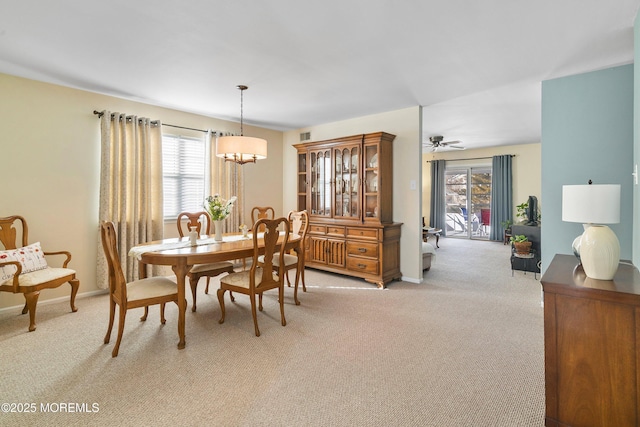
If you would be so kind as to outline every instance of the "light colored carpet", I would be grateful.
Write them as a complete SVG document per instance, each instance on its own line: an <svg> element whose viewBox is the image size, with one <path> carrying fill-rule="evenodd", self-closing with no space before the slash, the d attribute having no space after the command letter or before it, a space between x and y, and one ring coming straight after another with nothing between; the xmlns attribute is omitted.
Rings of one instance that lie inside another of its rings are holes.
<svg viewBox="0 0 640 427"><path fill-rule="evenodd" d="M78 313L70 313L68 302L40 305L37 314L38 330L27 333L28 318L17 309L0 313L0 357L2 369L0 403L20 404L35 403L36 414L0 413L0 425L65 426L161 425L270 426L543 426L544 410L543 314L540 282L530 273L510 272L508 247L499 243L442 238L434 263L422 284L392 282L385 291L359 280L307 269L308 292L300 294L301 306L293 305L292 289L286 289L285 308L287 327L281 327L275 294L265 295L265 310L257 315L262 335L255 338L247 296L238 295L235 303L227 302L227 318L223 326L217 323L220 312L215 292L204 295L204 283L200 283L197 313L187 312L185 350L177 350L177 311L175 305L167 306L167 324L160 326L158 306L152 308L147 322L140 322L141 309L129 311L119 356L113 360L111 353L117 332L114 327L111 344L102 344L108 320L108 302L106 294L77 300ZM42 413L41 403L57 409L60 403L78 404L99 412Z"/></svg>

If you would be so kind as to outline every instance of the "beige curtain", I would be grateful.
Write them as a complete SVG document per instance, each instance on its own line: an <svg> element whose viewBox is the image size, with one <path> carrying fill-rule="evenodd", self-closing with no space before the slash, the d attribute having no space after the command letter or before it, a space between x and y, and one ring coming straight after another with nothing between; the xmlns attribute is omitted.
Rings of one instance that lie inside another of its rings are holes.
<svg viewBox="0 0 640 427"><path fill-rule="evenodd" d="M210 146L210 159L211 169L210 181L211 195L218 194L223 198L227 200L233 196L238 197L231 214L225 221L225 228L224 232L238 232L244 216L244 181L242 165L216 157L216 151L215 146L217 136L223 136L222 134L218 135L215 133L209 132L207 136Z"/></svg>
<svg viewBox="0 0 640 427"><path fill-rule="evenodd" d="M127 281L136 280L138 276L138 261L128 256L130 248L140 243L163 238L163 208L162 137L161 124L157 122L151 123L150 119L103 111L101 118L101 160L99 221L113 221L118 235L119 254ZM97 263L97 283L99 288L108 288L108 269L100 241ZM158 271L155 267L154 274Z"/></svg>

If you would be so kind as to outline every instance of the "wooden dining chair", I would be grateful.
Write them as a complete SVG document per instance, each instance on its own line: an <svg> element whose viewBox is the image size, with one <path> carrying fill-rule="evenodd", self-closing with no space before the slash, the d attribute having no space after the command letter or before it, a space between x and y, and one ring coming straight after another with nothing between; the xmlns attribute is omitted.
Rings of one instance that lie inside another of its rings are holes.
<svg viewBox="0 0 640 427"><path fill-rule="evenodd" d="M259 310L263 311L262 300L262 295L266 290L278 289L278 298L280 306L281 322L282 326L286 325L284 310L284 300L283 296L284 290L284 266L279 267L277 274L273 270L273 258L276 253L277 242L280 236L279 229L281 223L285 231L278 255L283 259L290 232L289 222L286 218L282 217L272 220L262 218L257 220L253 227L253 242L254 252L250 269L225 276L220 279L220 287L217 292L221 313L220 324L224 323L225 313L224 294L226 290L249 295L256 336L260 336L260 332L258 327L255 296L259 296ZM263 262L259 264L260 250L258 243L258 229L264 225L264 253Z"/></svg>
<svg viewBox="0 0 640 427"><path fill-rule="evenodd" d="M192 266L187 276L189 280L192 293L193 302L192 311L196 312L196 302L197 286L201 277L206 277L206 281L205 294L208 294L210 279L224 273L234 273L234 265L230 262L224 261L215 263L203 264L199 264ZM177 222L178 233L181 238L189 234L188 233L193 227L199 236L203 234L209 235L211 231L211 219L209 213L205 211L191 213L189 212L182 212L178 215ZM232 300L234 295L231 295Z"/></svg>
<svg viewBox="0 0 640 427"><path fill-rule="evenodd" d="M137 280L127 283L124 277L118 251L116 231L112 222L104 221L101 225L101 240L108 266L109 274L109 286L110 318L107 332L104 339L105 344L109 343L114 321L116 304L119 308L118 337L111 357L117 357L123 333L127 310L133 308L144 307L145 311L140 321L146 321L148 306L160 303L161 324L165 324L164 307L167 302L178 302L178 291L176 282L164 277L154 277Z"/></svg>
<svg viewBox="0 0 640 427"><path fill-rule="evenodd" d="M283 261L287 283L290 288L291 285L288 274L289 270L296 269L294 292L294 300L296 305L300 304L297 296L298 288L298 284L301 278L303 291L306 292L304 269L305 243L306 237L309 227L308 211L304 210L302 211L290 211L287 217L291 228L291 232L301 236L299 247L284 254ZM281 262L280 254L274 254L273 261L273 268L275 272L279 270ZM262 255L258 262L262 262Z"/></svg>
<svg viewBox="0 0 640 427"><path fill-rule="evenodd" d="M71 286L70 306L72 312L76 312L75 300L79 287L79 281L76 277L76 271L67 267L72 257L69 251L44 252L39 242L28 245L28 226L24 217L17 215L7 217L0 218L0 244L6 249L0 252L0 291L16 293L22 293L25 298L25 305L21 314L29 313L29 332L35 331L36 327L35 317L38 298L41 290L56 288L68 282ZM62 255L66 257L61 268L50 267L45 257L54 255ZM17 237L21 235L21 240Z"/></svg>
<svg viewBox="0 0 640 427"><path fill-rule="evenodd" d="M252 223L254 224L260 219L275 219L275 212L274 208L270 207L261 207L257 206L252 208L251 215ZM264 226L258 231L264 231Z"/></svg>

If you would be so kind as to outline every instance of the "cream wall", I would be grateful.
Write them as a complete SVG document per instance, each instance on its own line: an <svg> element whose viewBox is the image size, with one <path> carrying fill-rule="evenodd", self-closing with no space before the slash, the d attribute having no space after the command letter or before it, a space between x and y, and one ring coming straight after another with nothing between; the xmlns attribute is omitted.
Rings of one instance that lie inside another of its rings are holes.
<svg viewBox="0 0 640 427"><path fill-rule="evenodd" d="M30 242L40 241L45 250L69 250L73 256L70 266L76 270L80 283L80 293L95 292L96 256L104 256L98 250L98 204L100 149L100 122L92 110L110 110L158 119L165 123L201 129L213 129L223 131L238 131L240 124L102 95L0 74L0 154L0 180L4 183L0 203L0 216L19 214L28 220ZM268 139L268 158L255 164L245 164L246 208L256 205L271 205L282 215L282 132L258 128L245 125L245 134ZM61 297L68 298L70 287L65 285L57 289L42 291L39 301ZM1 292L0 307L24 305L23 296ZM168 224L167 229L173 230L174 224ZM76 303L82 311L82 301ZM177 129L167 128L173 133Z"/></svg>
<svg viewBox="0 0 640 427"><path fill-rule="evenodd" d="M426 223L429 224L431 192L430 160L465 159L511 154L516 156L512 158L513 174L513 193L514 209L513 216L515 220L515 206L528 200L529 195L535 195L538 199L540 212L544 215L544 206L541 197L541 143L506 146L501 146L481 149L458 151L437 152L435 153L427 151L422 155L423 162L422 185L423 192L422 196L422 210ZM457 161L451 163L457 166L463 166L485 162L490 165L491 159L480 161Z"/></svg>
<svg viewBox="0 0 640 427"><path fill-rule="evenodd" d="M401 242L401 270L404 280L418 283L422 281L421 256L421 221L420 217L421 197L419 189L421 172L420 151L420 134L421 108L417 106L404 109L290 131L284 133L284 184L283 189L285 210L296 209L296 149L291 145L299 143L299 133L310 132L312 141L318 141L346 136L382 131L396 135L393 145L393 221L403 223ZM410 185L415 182L414 189Z"/></svg>

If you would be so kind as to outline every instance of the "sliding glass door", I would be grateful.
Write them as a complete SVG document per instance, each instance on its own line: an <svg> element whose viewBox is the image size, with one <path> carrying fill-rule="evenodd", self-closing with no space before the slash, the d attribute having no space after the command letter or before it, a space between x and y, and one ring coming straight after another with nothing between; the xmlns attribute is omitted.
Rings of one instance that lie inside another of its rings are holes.
<svg viewBox="0 0 640 427"><path fill-rule="evenodd" d="M467 238L488 239L490 228L491 175L491 166L486 167L474 167L466 168L447 167L445 174L446 214L446 235L450 237L460 237Z"/></svg>

